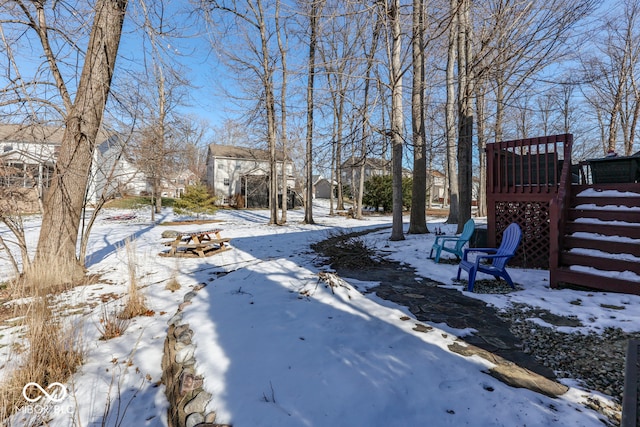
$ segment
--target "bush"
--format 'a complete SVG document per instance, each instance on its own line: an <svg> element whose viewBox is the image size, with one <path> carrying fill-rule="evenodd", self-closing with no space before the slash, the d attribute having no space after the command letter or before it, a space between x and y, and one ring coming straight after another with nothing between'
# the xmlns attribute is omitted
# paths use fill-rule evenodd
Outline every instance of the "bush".
<svg viewBox="0 0 640 427"><path fill-rule="evenodd" d="M197 218L202 214L214 214L218 208L215 206L216 198L210 194L205 186L201 184L195 184L197 185L187 186L184 193L181 198L175 200L173 207L174 208L174 212L180 215L185 214L195 214Z"/></svg>
<svg viewBox="0 0 640 427"><path fill-rule="evenodd" d="M365 182L365 185L363 197L363 205L375 208L377 212L379 207L383 207L383 211L388 212L392 211L392 175L379 175L372 177ZM402 184L403 194L402 198L403 202L403 206L410 206L411 202L412 178L403 178Z"/></svg>

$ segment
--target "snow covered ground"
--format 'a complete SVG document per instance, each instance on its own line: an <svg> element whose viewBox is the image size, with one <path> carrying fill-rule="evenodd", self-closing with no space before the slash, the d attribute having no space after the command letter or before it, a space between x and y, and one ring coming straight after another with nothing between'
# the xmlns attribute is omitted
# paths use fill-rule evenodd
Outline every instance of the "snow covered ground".
<svg viewBox="0 0 640 427"><path fill-rule="evenodd" d="M556 399L506 385L484 373L492 364L478 357L465 358L448 350L448 345L467 331L435 328L427 333L414 331L416 321L406 309L359 291L376 284L351 281L333 292L318 282L318 272L324 268L310 246L338 230L350 231L390 224L391 217L370 216L361 221L328 215L326 207L318 205L314 210L315 225L303 225L301 211L290 211L287 226L268 226L268 211L219 211L215 216L224 237L230 237L233 249L204 259L158 257L165 229L188 230L204 228L196 225L158 226L151 223L147 212L138 211L134 220L117 221L105 219L124 212L105 211L92 232L88 265L90 272L102 275L103 283L77 288L59 297L72 322L82 331L86 360L71 380L65 380L70 396L54 408L51 426L161 426L166 425L166 402L160 364L168 322L186 293L200 283L206 284L183 314L195 333L197 372L205 377L205 387L214 397L208 409L218 413L216 422L232 424L236 427L285 426L602 426L602 416L582 404L587 398L610 399L583 389L575 381L566 381L571 391ZM586 330L600 332L611 325L629 331L640 331L640 296L585 292L549 289L547 271L511 268L512 278L524 289L504 295L468 294L501 308L518 302L543 307L558 315L577 315ZM422 275L463 291L455 281L456 265L436 264L427 259L434 235L407 235L404 241L390 242L390 229L366 235L367 244L382 250L391 258L412 266ZM115 297L126 294L129 272L124 243L131 238L135 244L139 282L153 316L134 318L123 337L100 341L98 327L103 303L112 311L124 301ZM16 326L0 325L0 380L19 359L11 344L21 339ZM27 224L30 241L36 242L39 221L36 217ZM431 219L429 225L453 234L454 226L442 224L442 219ZM0 275L8 277L10 265L0 253ZM175 293L164 288L173 277L182 285ZM25 409L12 419L12 425L23 425ZM622 306L613 319L610 306ZM175 219L168 210L162 220ZM570 304L580 297L582 305Z"/></svg>

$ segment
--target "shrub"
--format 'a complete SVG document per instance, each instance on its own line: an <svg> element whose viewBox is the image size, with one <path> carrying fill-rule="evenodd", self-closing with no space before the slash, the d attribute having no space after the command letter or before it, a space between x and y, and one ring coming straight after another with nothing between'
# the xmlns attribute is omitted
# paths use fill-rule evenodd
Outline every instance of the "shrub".
<svg viewBox="0 0 640 427"><path fill-rule="evenodd" d="M377 212L379 207L382 207L385 212L391 212L393 203L392 196L392 175L378 175L372 177L365 181L365 185L363 197L363 205L375 208ZM411 196L412 182L411 178L403 178L402 184L403 194L403 206L410 206L411 202Z"/></svg>
<svg viewBox="0 0 640 427"><path fill-rule="evenodd" d="M102 311L97 328L101 336L100 337L101 340L108 340L117 337L122 336L130 324L130 319L121 317L116 311L109 311L104 304L102 307Z"/></svg>
<svg viewBox="0 0 640 427"><path fill-rule="evenodd" d="M210 194L205 186L201 184L195 184L197 185L187 186L184 193L181 198L175 200L174 205L174 212L181 215L184 214L195 214L197 218L202 214L212 214L216 212L217 208L215 204L216 198Z"/></svg>

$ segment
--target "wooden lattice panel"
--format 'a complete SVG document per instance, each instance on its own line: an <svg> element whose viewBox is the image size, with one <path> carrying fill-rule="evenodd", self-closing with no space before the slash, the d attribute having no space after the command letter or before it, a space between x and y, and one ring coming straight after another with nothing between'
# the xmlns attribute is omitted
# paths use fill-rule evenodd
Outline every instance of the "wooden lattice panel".
<svg viewBox="0 0 640 427"><path fill-rule="evenodd" d="M515 257L511 260L510 264L528 268L548 268L549 264L550 233L549 216L549 203L538 201L497 201L495 207L496 241L500 243L503 231L511 222L516 222L522 229L522 240Z"/></svg>

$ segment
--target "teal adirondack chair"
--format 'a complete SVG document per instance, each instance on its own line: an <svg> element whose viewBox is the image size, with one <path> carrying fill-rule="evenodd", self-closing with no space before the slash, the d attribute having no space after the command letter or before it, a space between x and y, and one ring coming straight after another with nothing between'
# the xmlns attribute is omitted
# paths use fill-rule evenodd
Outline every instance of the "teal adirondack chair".
<svg viewBox="0 0 640 427"><path fill-rule="evenodd" d="M435 263L439 263L441 252L443 251L455 254L458 259L461 259L463 255L463 248L470 240L475 230L475 222L470 218L464 225L462 233L459 235L446 235L436 236L436 240L432 246L429 258L434 258ZM433 255L435 250L435 259Z"/></svg>

